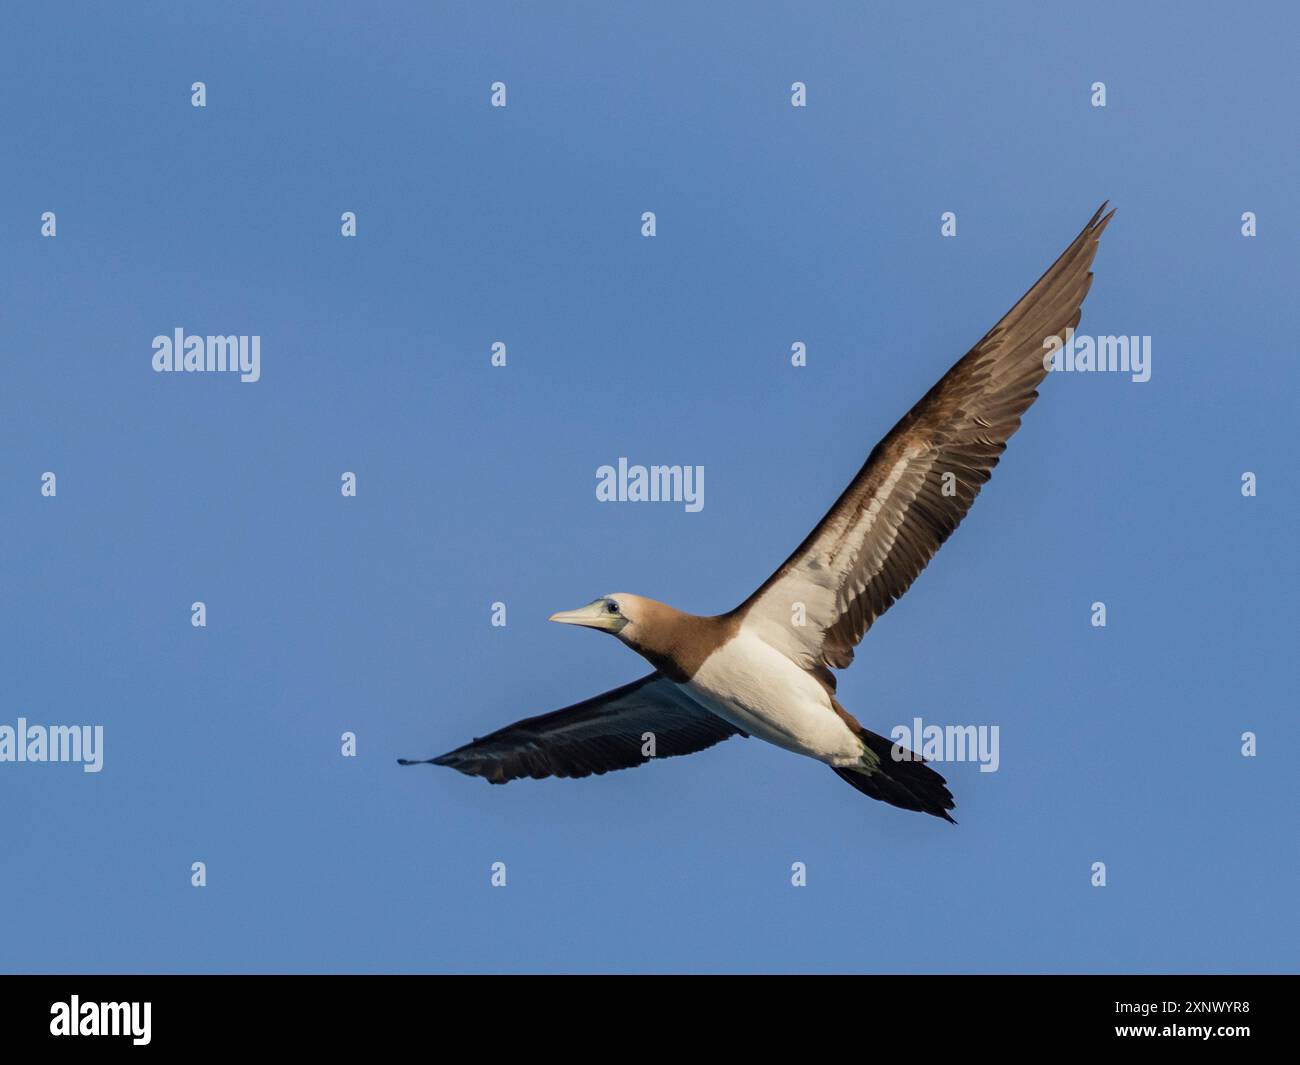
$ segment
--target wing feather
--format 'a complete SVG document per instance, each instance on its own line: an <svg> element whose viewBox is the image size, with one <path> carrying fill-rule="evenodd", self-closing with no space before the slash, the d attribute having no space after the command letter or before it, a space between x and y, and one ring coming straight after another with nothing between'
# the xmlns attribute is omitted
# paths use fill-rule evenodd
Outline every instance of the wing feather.
<svg viewBox="0 0 1300 1065"><path fill-rule="evenodd" d="M450 767L468 775L476 775L498 784L522 777L580 777L638 766L650 760L643 753L646 732L654 735L655 759L695 753L739 733L738 729L698 705L662 674L654 672L632 683L556 711L518 721L439 757L420 761ZM398 760L403 764L418 764L410 760Z"/></svg>
<svg viewBox="0 0 1300 1065"><path fill-rule="evenodd" d="M853 481L797 550L738 610L764 638L834 688L829 668L844 668L853 660L854 648L877 618L900 598L965 515L991 473L1047 372L1044 366L1045 341L1077 326L1092 277L1090 270L1101 235L1113 214L1103 205L1067 249L1022 298L878 443ZM804 626L792 625L794 604L803 603Z"/></svg>

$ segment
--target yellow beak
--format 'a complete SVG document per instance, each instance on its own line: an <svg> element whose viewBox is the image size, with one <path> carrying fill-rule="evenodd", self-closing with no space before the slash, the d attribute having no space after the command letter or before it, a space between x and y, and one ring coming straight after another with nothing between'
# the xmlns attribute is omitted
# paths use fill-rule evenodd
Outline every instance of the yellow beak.
<svg viewBox="0 0 1300 1065"><path fill-rule="evenodd" d="M551 615L548 620L558 623L583 626L609 632L617 632L627 622L620 614L609 612L608 600L602 598L576 610L562 611Z"/></svg>

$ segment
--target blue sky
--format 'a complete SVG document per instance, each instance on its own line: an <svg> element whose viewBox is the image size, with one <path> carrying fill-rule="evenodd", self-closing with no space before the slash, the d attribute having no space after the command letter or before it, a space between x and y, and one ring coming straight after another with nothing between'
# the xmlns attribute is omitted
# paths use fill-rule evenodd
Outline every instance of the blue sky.
<svg viewBox="0 0 1300 1065"><path fill-rule="evenodd" d="M908 5L538 4L282 5L133 4L8 4L0 16L0 349L1 721L104 725L104 767L0 763L0 968L23 971L1240 971L1296 969L1295 545L1297 14L1283 5ZM641 676L644 664L616 642L544 621L549 613L622 589L709 614L740 602L812 527L883 433L1031 284L1106 197L1119 209L1102 243L1082 331L1152 337L1151 381L1110 374L1052 376L966 522L840 676L841 701L879 733L910 719L1000 726L1001 768L947 765L959 827L868 801L817 764L749 739L628 773L494 788L446 770L395 766ZM152 372L152 340L175 329L262 337L261 381ZM705 466L706 506L597 503L595 468L618 460ZM341 472L358 473L358 497L340 497ZM790 107L791 82L808 84L808 107ZM957 213L958 236L939 236L941 212ZM358 757L339 756L343 731L357 733ZM488 106L495 80L507 83L508 107ZM489 886L492 862L506 862L508 887ZM641 212L657 213L657 237L640 236ZM191 862L207 863L208 886L191 887ZM192 601L207 603L207 628L190 625ZM808 887L790 886L793 861L807 863ZM190 106L193 81L207 83L207 108ZM1107 83L1107 107L1089 105L1092 82ZM1240 235L1242 212L1257 213L1258 237ZM42 472L57 473L57 497L40 496Z"/></svg>

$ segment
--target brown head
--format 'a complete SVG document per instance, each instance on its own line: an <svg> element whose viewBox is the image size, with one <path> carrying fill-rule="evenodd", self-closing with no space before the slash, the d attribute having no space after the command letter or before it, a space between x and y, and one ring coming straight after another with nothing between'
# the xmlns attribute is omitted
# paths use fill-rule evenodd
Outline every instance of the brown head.
<svg viewBox="0 0 1300 1065"><path fill-rule="evenodd" d="M614 593L600 598L584 607L551 615L551 621L588 627L609 633L644 657L665 675L678 682L689 679L711 652L730 638L734 626L728 617L703 617L682 612L660 602L628 593Z"/></svg>

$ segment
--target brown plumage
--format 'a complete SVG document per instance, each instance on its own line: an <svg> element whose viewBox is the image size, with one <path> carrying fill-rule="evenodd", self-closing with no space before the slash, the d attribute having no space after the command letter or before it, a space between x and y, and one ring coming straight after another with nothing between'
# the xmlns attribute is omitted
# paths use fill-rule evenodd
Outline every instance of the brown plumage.
<svg viewBox="0 0 1300 1065"><path fill-rule="evenodd" d="M790 557L738 610L742 615L767 612L792 639L782 639L783 646L833 688L831 669L843 669L853 661L853 649L872 625L906 590L966 514L1034 399L1046 374L1044 341L1078 325L1100 236L1113 216L1104 203L1067 249L1010 311L926 393L874 448L852 483ZM787 624L791 602L806 603L809 625L795 630ZM951 476L945 494L945 473Z"/></svg>
<svg viewBox="0 0 1300 1065"><path fill-rule="evenodd" d="M741 623L741 615L736 611L716 616L701 616L689 614L657 601L624 594L618 597L620 602L636 601L635 622L619 632L623 642L656 667L658 671L679 684L688 681L711 654L734 637Z"/></svg>

